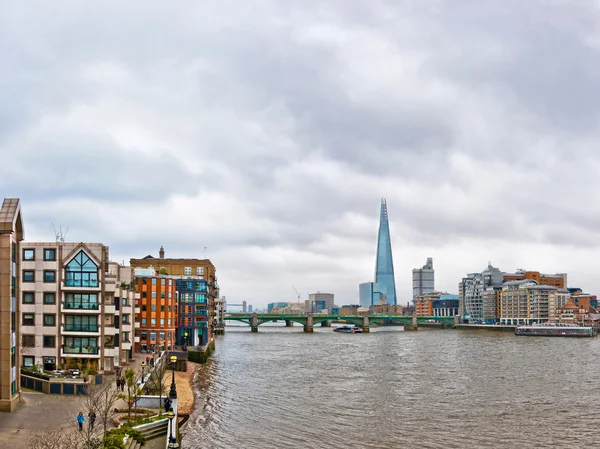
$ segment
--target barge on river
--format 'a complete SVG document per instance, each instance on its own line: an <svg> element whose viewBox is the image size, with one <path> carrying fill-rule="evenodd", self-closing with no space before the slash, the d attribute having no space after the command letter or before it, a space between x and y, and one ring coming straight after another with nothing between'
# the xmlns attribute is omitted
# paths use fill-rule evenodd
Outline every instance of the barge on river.
<svg viewBox="0 0 600 449"><path fill-rule="evenodd" d="M597 335L597 328L590 326L580 326L572 324L554 323L542 323L540 324L525 325L519 326L515 329L515 335L520 336L541 336L564 337L592 337Z"/></svg>
<svg viewBox="0 0 600 449"><path fill-rule="evenodd" d="M343 325L345 326L339 326L334 328L333 330L334 332L347 333L362 333L363 329L359 327L355 326Z"/></svg>

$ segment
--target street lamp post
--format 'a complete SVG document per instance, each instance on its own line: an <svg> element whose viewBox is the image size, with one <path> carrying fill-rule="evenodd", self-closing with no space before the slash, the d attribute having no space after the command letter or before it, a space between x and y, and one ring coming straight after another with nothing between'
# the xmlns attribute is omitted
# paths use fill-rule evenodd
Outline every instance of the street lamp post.
<svg viewBox="0 0 600 449"><path fill-rule="evenodd" d="M175 449L179 447L177 440L173 435L173 423L174 413L170 410L167 414L170 424L170 428L169 441L168 448L170 448Z"/></svg>
<svg viewBox="0 0 600 449"><path fill-rule="evenodd" d="M139 387L136 383L136 385L134 385L135 390L134 394L135 406L135 412L134 410L135 419L137 419L137 407L138 391ZM144 375L145 361L142 361L141 364L142 371L141 376L141 383L143 383L144 377Z"/></svg>
<svg viewBox="0 0 600 449"><path fill-rule="evenodd" d="M174 355L170 357L170 358L172 370L172 381L170 389L169 397L172 399L176 399L177 397L176 387L175 382L175 368L177 360L177 356Z"/></svg>

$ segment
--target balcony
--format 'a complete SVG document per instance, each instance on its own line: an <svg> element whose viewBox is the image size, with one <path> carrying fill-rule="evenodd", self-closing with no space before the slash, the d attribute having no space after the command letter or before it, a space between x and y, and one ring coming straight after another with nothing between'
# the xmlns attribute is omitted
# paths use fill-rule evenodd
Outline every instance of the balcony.
<svg viewBox="0 0 600 449"><path fill-rule="evenodd" d="M68 355L98 355L99 351L98 352L98 347L93 347L87 346L89 347L72 346L62 345L62 353Z"/></svg>
<svg viewBox="0 0 600 449"><path fill-rule="evenodd" d="M114 303L105 303L104 306L104 313L114 315L116 310L115 307Z"/></svg>
<svg viewBox="0 0 600 449"><path fill-rule="evenodd" d="M96 281L82 281L68 280L64 280L62 284L64 291L81 291L82 289L88 291L101 291L100 283Z"/></svg>
<svg viewBox="0 0 600 449"><path fill-rule="evenodd" d="M62 305L62 310L66 313L73 313L77 314L81 313L92 314L99 314L99 304L90 302L69 302L65 301Z"/></svg>
<svg viewBox="0 0 600 449"><path fill-rule="evenodd" d="M63 335L71 335L85 333L95 334L99 335L99 324L80 324L68 323L64 324L63 331Z"/></svg>

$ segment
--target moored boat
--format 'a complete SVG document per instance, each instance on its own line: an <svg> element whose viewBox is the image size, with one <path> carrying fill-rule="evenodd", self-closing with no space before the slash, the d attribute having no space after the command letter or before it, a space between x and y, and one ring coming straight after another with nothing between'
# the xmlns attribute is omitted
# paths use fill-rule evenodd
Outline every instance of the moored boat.
<svg viewBox="0 0 600 449"><path fill-rule="evenodd" d="M597 329L591 326L581 326L573 324L555 323L542 323L540 324L525 325L519 326L515 330L515 335L520 336L542 336L565 337L594 337L597 333Z"/></svg>
<svg viewBox="0 0 600 449"><path fill-rule="evenodd" d="M332 328L334 332L347 333L361 333L363 332L362 328L355 326L350 326L346 325L344 326L340 326Z"/></svg>

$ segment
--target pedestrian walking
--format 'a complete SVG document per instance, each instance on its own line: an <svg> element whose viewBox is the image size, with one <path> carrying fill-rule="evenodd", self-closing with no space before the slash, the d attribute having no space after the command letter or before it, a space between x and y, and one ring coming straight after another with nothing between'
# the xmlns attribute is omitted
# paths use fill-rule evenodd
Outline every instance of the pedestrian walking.
<svg viewBox="0 0 600 449"><path fill-rule="evenodd" d="M148 355L146 358L146 363L148 366L150 359L150 358Z"/></svg>
<svg viewBox="0 0 600 449"><path fill-rule="evenodd" d="M92 411L89 415L89 424L90 430L93 430L94 425L96 417L96 415L94 411Z"/></svg>
<svg viewBox="0 0 600 449"><path fill-rule="evenodd" d="M117 391L121 386L121 379L119 378L116 379Z"/></svg>
<svg viewBox="0 0 600 449"><path fill-rule="evenodd" d="M78 427L80 432L83 431L83 424L85 419L84 416L82 412L79 412L78 416L77 417Z"/></svg>
<svg viewBox="0 0 600 449"><path fill-rule="evenodd" d="M121 383L121 390L123 393L125 386L125 379L123 378L122 377L120 381Z"/></svg>

